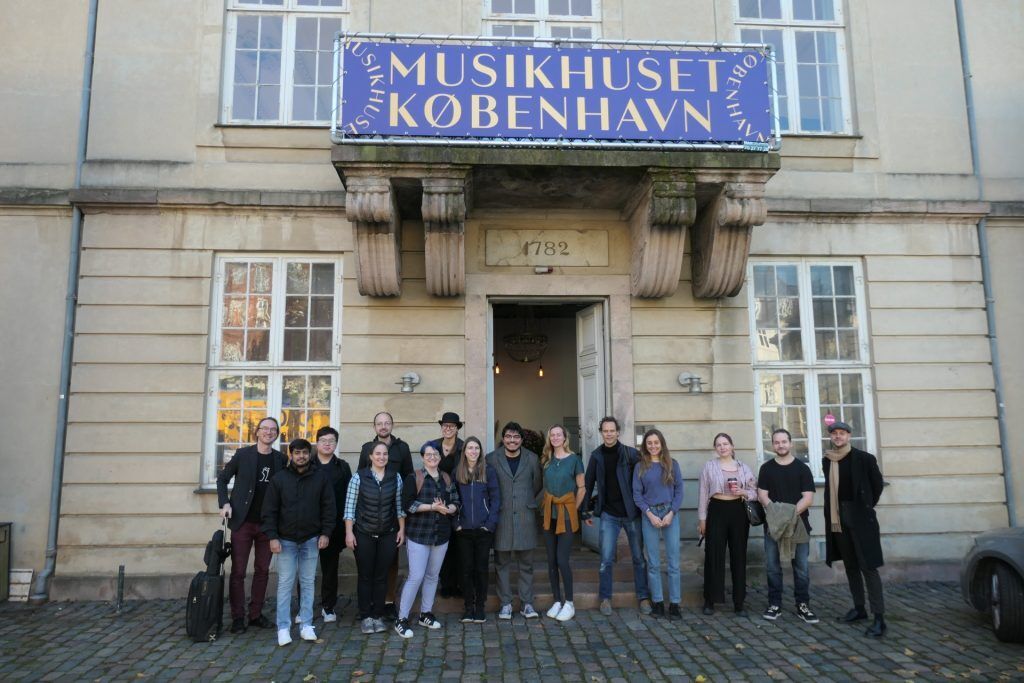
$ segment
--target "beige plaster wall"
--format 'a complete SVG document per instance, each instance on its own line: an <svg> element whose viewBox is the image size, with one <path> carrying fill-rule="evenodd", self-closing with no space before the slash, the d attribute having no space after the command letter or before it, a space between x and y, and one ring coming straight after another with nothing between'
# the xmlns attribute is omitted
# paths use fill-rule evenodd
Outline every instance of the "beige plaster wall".
<svg viewBox="0 0 1024 683"><path fill-rule="evenodd" d="M0 25L0 84L0 143L0 187L34 187L57 188L70 186L74 176L73 166L77 139L86 20L88 3L67 3L60 0L41 0L37 2L5 3L4 18Z"/></svg>
<svg viewBox="0 0 1024 683"><path fill-rule="evenodd" d="M0 521L13 523L12 548L12 567L42 570L46 545L61 356L64 326L64 311L70 238L70 211L62 209L34 210L0 206L0 242L5 246L0 252L0 293L0 382L4 387L0 400L0 412L4 417L10 438L0 440Z"/></svg>
<svg viewBox="0 0 1024 683"><path fill-rule="evenodd" d="M1024 354L1020 353L1019 339L1024 338L1024 306L1021 295L1024 291L1024 271L1020 264L1020 257L1024 252L1024 219L990 220L987 225L996 313L996 331L999 344L1003 393L1007 422L1008 450L1011 460L1011 472L1018 524L1023 519L1024 509L1024 440L1016 426L1024 422L1024 389L1020 380L1024 375Z"/></svg>

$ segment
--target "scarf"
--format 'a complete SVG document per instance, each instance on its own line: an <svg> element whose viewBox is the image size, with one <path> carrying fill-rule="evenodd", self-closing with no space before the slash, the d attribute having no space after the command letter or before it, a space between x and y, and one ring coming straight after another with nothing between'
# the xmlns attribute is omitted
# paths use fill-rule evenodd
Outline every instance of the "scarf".
<svg viewBox="0 0 1024 683"><path fill-rule="evenodd" d="M579 530L579 522L575 500L575 490L558 497L556 497L545 491L543 501L543 516L544 520L543 529L550 530L552 505L557 505L557 518L555 532L557 534L566 533L566 517L570 523L571 530L575 533Z"/></svg>
<svg viewBox="0 0 1024 683"><path fill-rule="evenodd" d="M840 517L838 496L839 480L839 462L847 456L851 452L851 447L848 443L842 449L826 450L824 454L826 458L830 461L829 480L829 489L830 517L829 522L831 532L842 532Z"/></svg>

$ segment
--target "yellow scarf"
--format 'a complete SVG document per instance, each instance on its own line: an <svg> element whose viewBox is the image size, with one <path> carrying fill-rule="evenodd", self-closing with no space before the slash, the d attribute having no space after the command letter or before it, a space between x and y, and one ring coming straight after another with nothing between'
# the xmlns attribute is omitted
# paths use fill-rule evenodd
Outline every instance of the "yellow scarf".
<svg viewBox="0 0 1024 683"><path fill-rule="evenodd" d="M829 450L825 450L825 457L830 461L829 482L830 521L830 530L833 532L842 532L839 510L838 492L839 484L839 462L851 452L851 446L848 444L841 449Z"/></svg>
<svg viewBox="0 0 1024 683"><path fill-rule="evenodd" d="M579 529L579 522L575 499L575 490L556 498L545 490L543 502L544 529L548 530L551 526L553 505L558 506L556 514L557 518L555 533L560 534L566 531L565 523L568 518L572 532L576 533Z"/></svg>

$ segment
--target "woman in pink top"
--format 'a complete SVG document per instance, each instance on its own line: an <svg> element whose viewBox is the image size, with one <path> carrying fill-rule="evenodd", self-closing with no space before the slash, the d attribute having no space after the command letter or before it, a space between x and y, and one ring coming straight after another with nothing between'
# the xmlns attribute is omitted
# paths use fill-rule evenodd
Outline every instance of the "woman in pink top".
<svg viewBox="0 0 1024 683"><path fill-rule="evenodd" d="M706 463L701 473L698 510L698 531L706 540L704 575L704 615L714 614L714 603L725 603L725 559L728 546L734 609L737 616L748 616L744 606L746 587L746 560L749 525L744 500L756 500L756 481L750 468L736 460L732 438L728 434L718 433L713 442L717 457Z"/></svg>

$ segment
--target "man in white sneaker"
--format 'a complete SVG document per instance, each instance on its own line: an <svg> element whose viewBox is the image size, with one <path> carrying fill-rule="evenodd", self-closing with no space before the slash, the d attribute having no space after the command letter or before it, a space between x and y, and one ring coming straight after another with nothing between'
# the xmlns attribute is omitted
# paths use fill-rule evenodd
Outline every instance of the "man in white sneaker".
<svg viewBox="0 0 1024 683"><path fill-rule="evenodd" d="M757 485L759 502L767 509L774 504L792 506L792 511L785 516L807 531L799 536L806 539L811 529L808 518L808 508L812 505L815 488L811 471L808 465L794 457L790 432L778 427L772 434L772 445L776 457L765 462L760 468ZM766 569L769 597L769 604L763 615L766 620L774 621L782 615L781 605L783 590L783 577L780 554L780 546L766 522L764 539ZM797 606L797 615L807 623L818 623L819 619L809 608L809 541L794 543L795 552L791 560L794 579L794 595Z"/></svg>
<svg viewBox="0 0 1024 683"><path fill-rule="evenodd" d="M337 519L333 488L321 468L313 468L310 462L312 445L304 439L295 439L289 445L290 462L271 479L263 505L262 530L270 540L270 551L278 556L278 574L276 624L278 631L278 645L283 646L291 643L291 598L297 577L300 585L299 608L300 637L307 641L315 641L317 637L312 624L315 578L319 550L327 547Z"/></svg>

